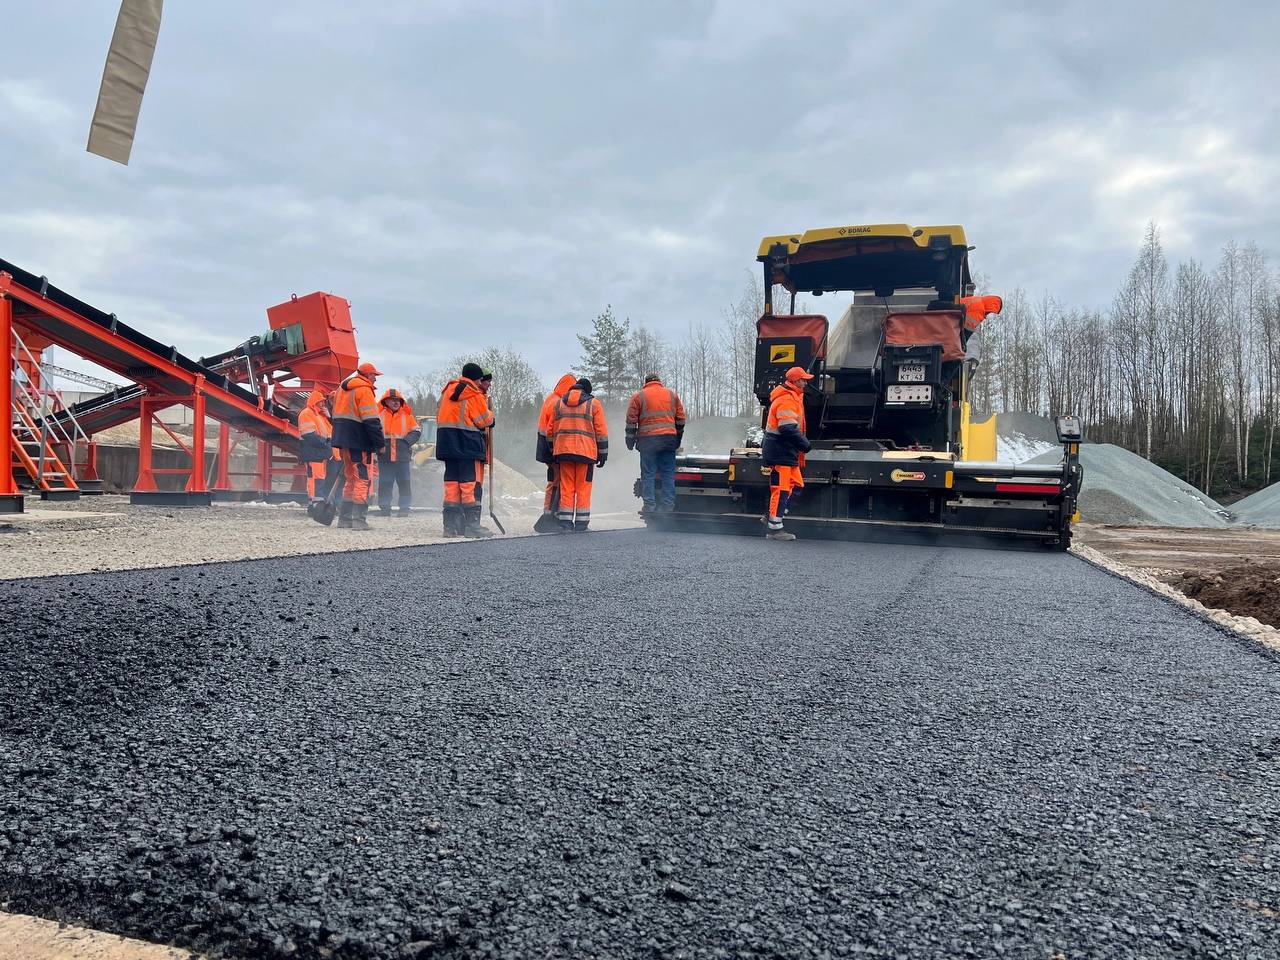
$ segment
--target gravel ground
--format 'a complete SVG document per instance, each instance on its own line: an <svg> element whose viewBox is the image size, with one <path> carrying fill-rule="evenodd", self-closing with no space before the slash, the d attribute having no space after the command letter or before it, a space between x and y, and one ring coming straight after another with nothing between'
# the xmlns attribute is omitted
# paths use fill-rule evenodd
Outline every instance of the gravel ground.
<svg viewBox="0 0 1280 960"><path fill-rule="evenodd" d="M635 532L480 543L0 583L0 616L12 629L0 685L0 898L12 908L242 957L613 957L1275 957L1280 915L1276 797L1280 791L1280 663L1257 647L1070 555L665 535Z"/></svg>
<svg viewBox="0 0 1280 960"><path fill-rule="evenodd" d="M203 508L173 508L130 505L127 496L103 495L66 503L43 503L29 498L27 513L0 516L0 579L205 563L257 558L443 543L440 511L416 510L407 517L382 517L375 508L369 515L370 531L354 531L322 526L308 518L303 507L293 504L219 503ZM499 500L498 515L509 535L529 535L542 506L522 500ZM593 516L592 526L601 530L639 526L635 513ZM484 527L497 532L486 512Z"/></svg>

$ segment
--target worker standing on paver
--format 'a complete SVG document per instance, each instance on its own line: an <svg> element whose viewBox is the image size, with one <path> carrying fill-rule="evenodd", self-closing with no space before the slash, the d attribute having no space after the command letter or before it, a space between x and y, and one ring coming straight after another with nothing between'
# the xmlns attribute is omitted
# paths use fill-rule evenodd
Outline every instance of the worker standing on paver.
<svg viewBox="0 0 1280 960"><path fill-rule="evenodd" d="M368 530L367 516L371 469L374 453L384 446L382 423L374 390L375 378L381 374L373 364L365 362L359 365L357 372L346 378L335 392L333 412L333 445L340 453L343 464L344 487L343 492L344 501L339 512L338 527Z"/></svg>
<svg viewBox="0 0 1280 960"><path fill-rule="evenodd" d="M477 489L487 452L485 431L492 427L494 418L478 382L484 371L477 363L469 362L462 367L461 376L445 384L438 406L436 456L444 465L443 535L447 537L485 537L493 534L480 525L482 493Z"/></svg>
<svg viewBox="0 0 1280 960"><path fill-rule="evenodd" d="M316 389L310 393L306 405L298 416L298 426L300 438L299 458L305 465L306 474L307 510L310 516L316 504L322 502L336 476L328 476L328 465L333 455L332 436L332 426L327 407L327 398L323 391Z"/></svg>
<svg viewBox="0 0 1280 960"><path fill-rule="evenodd" d="M762 452L764 465L770 470L770 493L767 537L772 540L785 541L796 540L795 535L783 529L783 519L795 490L804 486L803 478L804 454L812 448L807 436L803 398L804 384L814 377L800 366L793 366L787 370L784 382L771 392Z"/></svg>
<svg viewBox="0 0 1280 960"><path fill-rule="evenodd" d="M608 454L607 424L601 401L591 395L592 385L586 378L580 378L557 402L548 434L559 478L559 499L557 517L562 532L585 533L589 526L592 487L595 469L604 467Z"/></svg>
<svg viewBox="0 0 1280 960"><path fill-rule="evenodd" d="M421 430L411 408L400 392L392 388L383 393L379 403L385 446L378 456L378 500L380 513L390 517L393 487L398 488L398 518L407 516L412 506L411 474L412 466L412 447L421 437Z"/></svg>
<svg viewBox="0 0 1280 960"><path fill-rule="evenodd" d="M539 462L547 465L547 479L542 514L534 525L534 531L540 533L556 532L560 528L556 517L559 499L558 472L548 435L558 403L576 382L576 377L570 372L560 378L555 387L544 399L539 416L535 458Z"/></svg>
<svg viewBox="0 0 1280 960"><path fill-rule="evenodd" d="M686 420L684 407L676 392L664 386L656 371L645 374L643 387L632 396L627 410L625 442L628 450L638 450L640 456L641 476L642 515L673 511L675 504L675 453L682 443Z"/></svg>

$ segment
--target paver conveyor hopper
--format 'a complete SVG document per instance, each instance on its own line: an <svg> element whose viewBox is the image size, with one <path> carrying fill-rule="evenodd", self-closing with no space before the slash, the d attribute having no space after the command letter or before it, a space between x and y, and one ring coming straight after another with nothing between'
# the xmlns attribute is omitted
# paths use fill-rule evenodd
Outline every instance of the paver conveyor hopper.
<svg viewBox="0 0 1280 960"><path fill-rule="evenodd" d="M804 489L793 497L785 524L801 536L851 537L878 531L933 535L952 533L1016 537L1067 549L1082 475L1077 455L1082 425L1076 416L1056 419L1064 453L1058 465L995 463L987 443L983 461L967 457L979 444L969 433L969 387L978 359L968 347L972 333L987 314L999 310L999 297L972 297L966 237L961 226L916 227L892 224L831 228L764 238L758 250L767 298L758 329L754 390L763 407L789 367L800 365L815 375L804 396L808 435L814 446L803 464ZM762 533L770 482L758 447L748 445L717 456L682 455L677 458L675 511L649 519L653 524ZM793 311L796 294L855 293L853 304L831 331L826 316L775 313L772 292L777 285L790 292Z"/></svg>

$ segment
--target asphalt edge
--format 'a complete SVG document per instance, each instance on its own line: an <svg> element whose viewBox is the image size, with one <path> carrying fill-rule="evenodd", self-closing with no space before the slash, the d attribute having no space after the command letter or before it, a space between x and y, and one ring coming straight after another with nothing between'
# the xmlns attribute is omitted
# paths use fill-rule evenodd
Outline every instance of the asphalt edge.
<svg viewBox="0 0 1280 960"><path fill-rule="evenodd" d="M1241 621L1246 620L1227 611L1206 606L1136 568L1107 556L1094 548L1084 545L1073 545L1070 550L1071 554L1108 575L1132 584L1150 594L1191 614L1248 651L1280 665L1280 629L1264 625L1257 631L1249 629Z"/></svg>

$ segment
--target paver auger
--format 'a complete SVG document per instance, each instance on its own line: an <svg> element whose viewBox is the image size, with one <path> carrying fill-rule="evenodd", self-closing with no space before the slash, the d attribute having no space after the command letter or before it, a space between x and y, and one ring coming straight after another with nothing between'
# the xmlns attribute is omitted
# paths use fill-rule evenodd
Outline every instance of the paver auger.
<svg viewBox="0 0 1280 960"><path fill-rule="evenodd" d="M1058 416L1056 425L1064 456L1059 464L1002 464L995 462L994 423L980 427L969 422L969 389L979 359L969 347L971 334L987 315L1001 309L998 297L973 297L966 238L962 227L891 224L829 228L765 238L758 249L766 294L763 316L759 319L753 391L767 410L769 394L790 366L801 365L815 375L804 396L808 435L813 444L803 466L804 488L793 497L785 524L801 536L852 538L885 531L930 535L957 533L1022 538L1064 550L1069 546L1082 474L1078 456L1082 425L1078 416ZM746 445L723 456L681 455L677 458L675 511L650 520L657 525L761 533L770 482L758 446ZM790 292L792 312L797 291L815 296L842 291L854 292L854 302L832 331L824 315L775 314L772 293L776 285Z"/></svg>

